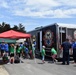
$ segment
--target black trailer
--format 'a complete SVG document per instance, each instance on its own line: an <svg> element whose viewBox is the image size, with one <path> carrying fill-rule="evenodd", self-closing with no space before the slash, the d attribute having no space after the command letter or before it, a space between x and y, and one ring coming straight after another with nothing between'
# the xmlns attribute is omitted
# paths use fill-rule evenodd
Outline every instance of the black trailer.
<svg viewBox="0 0 76 75"><path fill-rule="evenodd" d="M40 26L42 27L38 27L34 30L27 33L30 33L32 36L32 40L35 40L36 42L36 53L39 54L40 54L41 49L42 51L42 46L45 45L46 49L46 56L49 56L50 58L51 54L51 48L53 44L54 46L57 51L59 56L59 47L62 43L63 42L64 42L67 37L70 41L71 42L75 37L76 39L76 26L74 25L65 25L67 24L64 25L55 23L50 25L44 27Z"/></svg>

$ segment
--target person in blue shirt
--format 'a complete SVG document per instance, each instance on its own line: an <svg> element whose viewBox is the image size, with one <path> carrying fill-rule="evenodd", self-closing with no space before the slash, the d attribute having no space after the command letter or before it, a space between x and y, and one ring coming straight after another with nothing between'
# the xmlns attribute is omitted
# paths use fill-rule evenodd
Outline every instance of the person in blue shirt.
<svg viewBox="0 0 76 75"><path fill-rule="evenodd" d="M5 42L5 50L7 57L9 53L9 47L8 43Z"/></svg>
<svg viewBox="0 0 76 75"><path fill-rule="evenodd" d="M5 51L8 52L9 52L9 47L7 43L5 43Z"/></svg>
<svg viewBox="0 0 76 75"><path fill-rule="evenodd" d="M27 46L25 46L25 50L24 48L26 58L28 58L29 54L28 56L29 50Z"/></svg>
<svg viewBox="0 0 76 75"><path fill-rule="evenodd" d="M1 49L1 42L0 44L0 51Z"/></svg>
<svg viewBox="0 0 76 75"><path fill-rule="evenodd" d="M73 55L74 63L76 63L76 38L74 43L73 41L72 47L73 51Z"/></svg>
<svg viewBox="0 0 76 75"><path fill-rule="evenodd" d="M71 44L69 43L69 39L66 39L66 41L62 43L61 47L63 48L63 63L62 63L64 66L66 61L67 63L68 66L69 64L69 58L70 60L69 51L70 47L71 49Z"/></svg>
<svg viewBox="0 0 76 75"><path fill-rule="evenodd" d="M1 56L1 42L0 44L0 58Z"/></svg>
<svg viewBox="0 0 76 75"><path fill-rule="evenodd" d="M5 43L3 41L0 46L1 48L1 56L3 56L5 49Z"/></svg>
<svg viewBox="0 0 76 75"><path fill-rule="evenodd" d="M21 41L20 46L21 47L23 47L23 43Z"/></svg>

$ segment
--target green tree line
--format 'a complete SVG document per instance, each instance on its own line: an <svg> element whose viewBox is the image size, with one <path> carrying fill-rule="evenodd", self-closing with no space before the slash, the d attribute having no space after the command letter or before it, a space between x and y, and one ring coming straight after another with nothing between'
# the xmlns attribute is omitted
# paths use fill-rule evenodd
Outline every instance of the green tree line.
<svg viewBox="0 0 76 75"><path fill-rule="evenodd" d="M12 29L13 30L26 33L25 28L20 22L19 25L14 25L12 28L11 25L4 22L3 21L1 25L0 23L0 33L7 31Z"/></svg>

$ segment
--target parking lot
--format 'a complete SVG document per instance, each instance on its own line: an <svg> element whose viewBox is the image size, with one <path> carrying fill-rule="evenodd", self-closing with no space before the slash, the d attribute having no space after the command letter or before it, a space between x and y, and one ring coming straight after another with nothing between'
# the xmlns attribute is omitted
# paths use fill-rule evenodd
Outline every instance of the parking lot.
<svg viewBox="0 0 76 75"><path fill-rule="evenodd" d="M76 75L76 64L73 64L71 60L70 65L61 65L61 62L51 63L49 62L51 61L45 61L45 65L44 63L43 65L41 60L36 58L37 59L32 60L28 59L24 59L24 61L22 58L23 63L15 64L5 64L4 66L7 71L9 74L10 75Z"/></svg>

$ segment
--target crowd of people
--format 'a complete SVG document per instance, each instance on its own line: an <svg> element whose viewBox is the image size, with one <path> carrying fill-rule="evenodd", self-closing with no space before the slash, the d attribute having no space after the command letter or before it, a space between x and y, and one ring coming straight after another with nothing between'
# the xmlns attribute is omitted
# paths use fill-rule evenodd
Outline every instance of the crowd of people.
<svg viewBox="0 0 76 75"><path fill-rule="evenodd" d="M7 62L11 63L20 62L20 57L24 58L22 59L28 58L26 59L30 58L33 59L35 54L34 52L35 48L35 47L34 43L33 45L31 45L27 42L25 42L23 43L25 44L21 43L11 44L13 43L9 44L5 42L2 42L0 45L0 56L3 60L3 62Z"/></svg>
<svg viewBox="0 0 76 75"><path fill-rule="evenodd" d="M9 60L7 61L11 63L20 62L20 57L24 58L23 59L27 58L27 59L31 58L31 59L35 58L36 43L37 42L33 42L32 46L31 44L30 46L28 42L24 42L24 45L23 43L11 44L5 43L7 42L2 42L0 45L0 55L2 58L4 62L8 62L6 61ZM71 54L73 55L74 63L76 63L76 38L75 41L74 41L71 43L70 44L69 39L66 39L66 41L62 43L61 48L60 46L60 50L63 50L63 58L62 62L64 62L61 64L65 65L65 64L69 65L70 63L69 64L70 59L69 50L71 50ZM53 44L50 51L52 53L50 54L53 61L52 60L53 64L55 62L57 62L57 58L56 60L57 56L57 51L54 47L54 46ZM43 46L42 47L41 54L42 58L42 62L45 63L46 50L44 49L47 47ZM9 57L11 58L8 58Z"/></svg>

